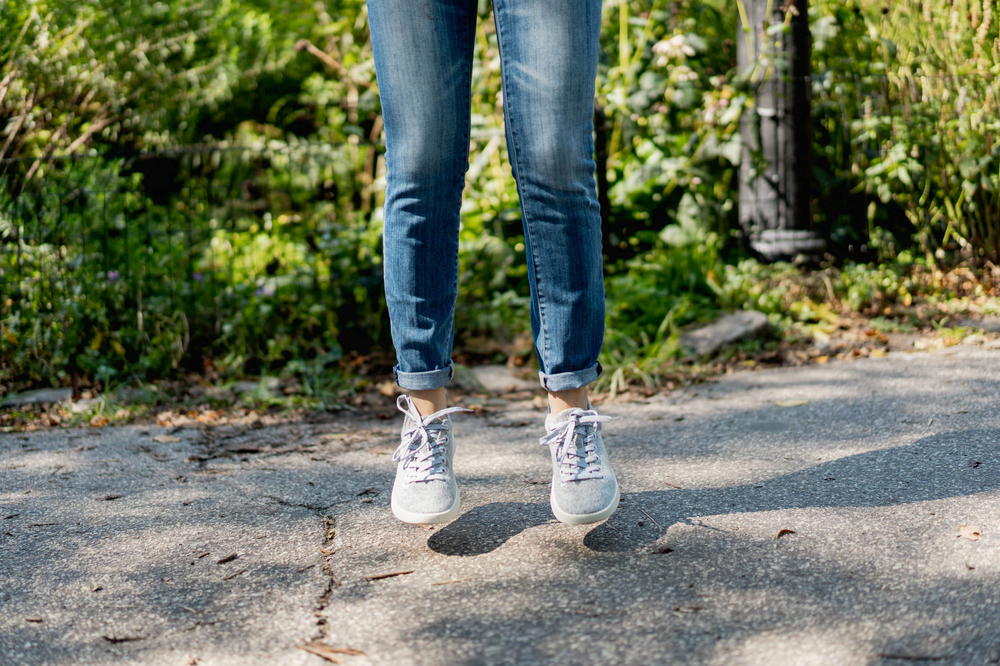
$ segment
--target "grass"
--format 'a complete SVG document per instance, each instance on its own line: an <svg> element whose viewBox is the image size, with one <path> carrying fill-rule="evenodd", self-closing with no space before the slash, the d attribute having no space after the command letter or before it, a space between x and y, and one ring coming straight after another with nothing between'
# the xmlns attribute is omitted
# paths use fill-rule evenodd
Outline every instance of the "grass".
<svg viewBox="0 0 1000 666"><path fill-rule="evenodd" d="M959 267L947 272L915 262L887 265L853 265L804 270L788 264L767 265L745 260L735 265L705 267L701 274L714 285L714 301L701 288L659 298L667 312L648 312L658 329L610 330L602 362L607 370L592 387L599 396L644 395L673 390L721 374L756 368L808 364L886 355L889 351L934 349L962 343L996 344L997 336L967 324L962 320L1000 316L1000 285L991 272L978 273ZM259 419L296 419L320 412L374 408L389 403L395 387L385 372L385 361L353 356L333 372L305 374L305 380L264 376L226 382L209 375L190 375L182 380L117 385L99 393L83 388L69 404L0 409L0 431L12 431L51 427L95 427L132 423L184 424L202 426ZM707 357L697 357L680 346L680 335L686 328L703 324L727 309L756 308L767 314L772 327L769 335L732 344ZM644 269L637 277L650 283L633 285L634 294L656 295L658 274ZM533 365L533 358L510 347L509 363ZM462 360L465 351L458 349L455 356Z"/></svg>

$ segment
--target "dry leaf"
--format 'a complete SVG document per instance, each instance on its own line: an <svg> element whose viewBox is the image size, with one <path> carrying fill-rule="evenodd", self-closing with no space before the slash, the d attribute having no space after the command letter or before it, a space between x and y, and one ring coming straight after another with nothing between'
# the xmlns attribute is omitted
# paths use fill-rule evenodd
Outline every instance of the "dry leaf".
<svg viewBox="0 0 1000 666"><path fill-rule="evenodd" d="M797 533L793 530L789 529L780 529L775 536L775 539L778 539L784 536Z"/></svg>
<svg viewBox="0 0 1000 666"><path fill-rule="evenodd" d="M814 358L814 361L819 364L824 364L828 362L830 358L828 355L819 355Z"/></svg>
<svg viewBox="0 0 1000 666"><path fill-rule="evenodd" d="M159 435L154 437L153 436L153 441L160 443L173 443L178 442L181 440L175 436L169 435Z"/></svg>
<svg viewBox="0 0 1000 666"><path fill-rule="evenodd" d="M775 405L781 407L792 407L804 405L809 403L809 400L795 399L789 400L781 400L773 402Z"/></svg>
<svg viewBox="0 0 1000 666"><path fill-rule="evenodd" d="M889 354L885 349L878 348L872 349L870 353L870 357L879 358L885 357Z"/></svg>
<svg viewBox="0 0 1000 666"><path fill-rule="evenodd" d="M95 416L89 420L89 425L95 427L102 427L106 425L110 422L110 419L104 416Z"/></svg>
<svg viewBox="0 0 1000 666"><path fill-rule="evenodd" d="M219 420L220 416L221 416L219 412L215 410L208 410L198 414L194 417L199 423L209 424Z"/></svg>
<svg viewBox="0 0 1000 666"><path fill-rule="evenodd" d="M972 541L978 541L982 534L981 529L976 526L963 524L959 526L959 537L965 538Z"/></svg>
<svg viewBox="0 0 1000 666"><path fill-rule="evenodd" d="M174 411L164 411L158 413L155 418L158 425L163 426L167 426L172 425L173 421L176 419L177 415Z"/></svg>

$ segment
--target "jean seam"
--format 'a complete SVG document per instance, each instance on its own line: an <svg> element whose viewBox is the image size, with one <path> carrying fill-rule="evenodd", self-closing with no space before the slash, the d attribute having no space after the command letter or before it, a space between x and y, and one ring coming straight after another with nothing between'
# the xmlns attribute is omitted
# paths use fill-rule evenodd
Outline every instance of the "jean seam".
<svg viewBox="0 0 1000 666"><path fill-rule="evenodd" d="M514 106L510 101L508 78L508 68L505 63L503 43L503 35L507 32L504 27L503 8L498 8L495 2L493 7L498 36L498 49L501 61L501 77L505 122L508 126L510 135L509 150L515 182L524 218L524 227L531 250L530 254L535 276L535 290L538 306L539 326L542 338L542 365L546 365L546 361L550 350L550 342L545 323L543 294L540 286L539 265L536 245L532 231L531 218L528 212L529 199L524 196L520 176L524 174L521 166L520 153L517 147L516 124L512 119Z"/></svg>
<svg viewBox="0 0 1000 666"><path fill-rule="evenodd" d="M469 105L468 112L464 114L464 142L467 147L471 136L471 113L472 99L471 82L475 42L475 31L478 20L478 13L469 11L469 20L465 28L471 32L471 40L463 41L465 49L463 56L463 90L468 95ZM456 313L458 297L460 236L461 226L461 214L459 210L459 219L454 240L455 244L454 263L455 268L452 289L454 296L451 308L451 324L448 338L449 342L449 350L448 357L450 363L452 354L456 329ZM456 186L459 190L459 200L464 189L465 179L468 168L468 150L466 150L465 166L456 179Z"/></svg>

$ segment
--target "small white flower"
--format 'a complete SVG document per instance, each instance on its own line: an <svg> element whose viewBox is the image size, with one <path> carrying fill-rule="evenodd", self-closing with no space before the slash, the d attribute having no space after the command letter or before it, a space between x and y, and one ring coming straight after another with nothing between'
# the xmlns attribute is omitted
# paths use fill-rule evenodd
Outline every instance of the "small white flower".
<svg viewBox="0 0 1000 666"><path fill-rule="evenodd" d="M679 65L672 71L673 79L679 82L684 81L692 81L698 79L698 74L688 66L684 65Z"/></svg>
<svg viewBox="0 0 1000 666"><path fill-rule="evenodd" d="M695 50L686 40L684 35L679 34L658 42L652 47L653 53L660 57L657 60L657 64L662 66L672 59L682 60L688 57L695 55Z"/></svg>

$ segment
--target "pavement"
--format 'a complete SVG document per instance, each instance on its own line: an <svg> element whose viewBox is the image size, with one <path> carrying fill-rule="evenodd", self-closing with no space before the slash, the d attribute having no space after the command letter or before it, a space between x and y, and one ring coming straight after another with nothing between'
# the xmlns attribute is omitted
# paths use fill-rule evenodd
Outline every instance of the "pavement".
<svg viewBox="0 0 1000 666"><path fill-rule="evenodd" d="M553 521L548 505L548 451L537 444L543 413L529 401L488 400L476 413L455 415L463 515L436 529L397 523L387 507L399 421L348 414L320 420L256 427L110 427L0 435L0 664L405 664L979 664L1000 663L1000 351L958 345L949 349L794 368L747 371L648 400L604 403L599 410L615 417L603 430L625 493L619 511L602 525L566 526Z"/></svg>

